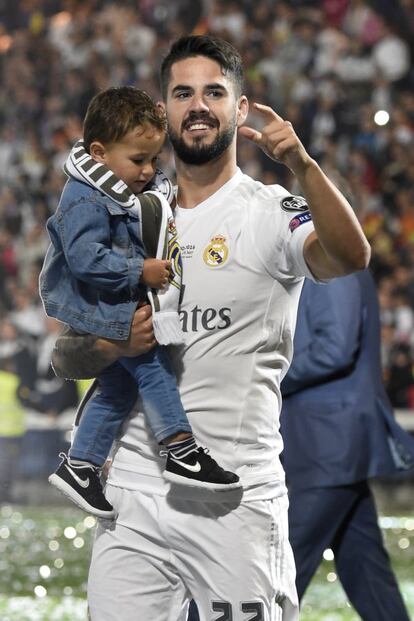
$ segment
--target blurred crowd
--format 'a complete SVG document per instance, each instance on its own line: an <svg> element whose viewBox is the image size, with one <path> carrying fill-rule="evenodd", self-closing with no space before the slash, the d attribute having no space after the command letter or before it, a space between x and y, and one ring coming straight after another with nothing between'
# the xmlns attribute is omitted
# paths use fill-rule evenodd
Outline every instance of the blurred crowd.
<svg viewBox="0 0 414 621"><path fill-rule="evenodd" d="M348 197L373 247L371 267L378 286L382 312L382 344L384 375L391 401L397 408L414 408L413 350L414 344L414 76L412 65L414 33L414 0L321 0L140 0L120 2L101 0L0 0L0 343L0 366L12 363L20 379L20 397L23 403L39 412L55 417L78 400L74 384L56 379L50 367L50 353L60 324L45 317L38 295L38 276L48 242L44 224L56 207L64 181L62 165L74 141L81 136L83 119L89 99L99 90L114 85L134 84L159 99L158 69L171 41L184 33L214 33L234 43L244 58L246 74L245 91L251 101L266 103L291 122L310 153ZM272 163L251 143L240 140L239 163L245 172L267 183L282 183L294 193L300 192L287 168ZM160 164L169 175L174 175L171 151L167 146ZM252 112L248 124L259 127L261 122Z"/></svg>

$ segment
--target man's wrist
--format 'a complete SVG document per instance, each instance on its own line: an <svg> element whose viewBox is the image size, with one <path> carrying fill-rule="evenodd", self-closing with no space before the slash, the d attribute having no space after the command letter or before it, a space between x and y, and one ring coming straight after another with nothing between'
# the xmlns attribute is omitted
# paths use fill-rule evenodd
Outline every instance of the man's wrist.
<svg viewBox="0 0 414 621"><path fill-rule="evenodd" d="M298 179L299 184L303 184L306 183L306 176L309 172L314 171L320 170L319 164L315 160L310 157L306 160L302 165L294 170L292 168L292 171Z"/></svg>
<svg viewBox="0 0 414 621"><path fill-rule="evenodd" d="M109 339L101 338L97 338L94 347L95 352L97 356L100 360L108 363L108 365L114 363L122 354L122 345L123 341L117 341Z"/></svg>

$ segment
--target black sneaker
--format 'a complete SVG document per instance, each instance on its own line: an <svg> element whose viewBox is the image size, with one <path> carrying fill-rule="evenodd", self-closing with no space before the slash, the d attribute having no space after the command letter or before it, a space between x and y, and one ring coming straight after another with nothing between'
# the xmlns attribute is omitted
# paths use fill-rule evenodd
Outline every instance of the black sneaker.
<svg viewBox="0 0 414 621"><path fill-rule="evenodd" d="M79 507L92 515L102 518L111 519L116 517L116 513L112 505L106 500L100 479L100 469L92 465L71 465L67 457L64 453L59 453L62 461L56 472L49 476L48 481L56 487Z"/></svg>
<svg viewBox="0 0 414 621"><path fill-rule="evenodd" d="M220 467L214 459L209 455L207 450L200 447L196 450L184 457L179 459L170 452L168 454L164 474L164 478L171 482L184 485L219 491L223 491L242 487L237 475Z"/></svg>

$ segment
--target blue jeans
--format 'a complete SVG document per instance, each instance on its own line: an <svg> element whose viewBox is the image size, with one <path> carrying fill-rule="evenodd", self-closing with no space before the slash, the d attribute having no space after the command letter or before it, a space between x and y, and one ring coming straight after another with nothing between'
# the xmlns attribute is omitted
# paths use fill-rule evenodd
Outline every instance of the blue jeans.
<svg viewBox="0 0 414 621"><path fill-rule="evenodd" d="M147 353L133 358L123 358L106 369L97 379L98 389L83 411L69 454L72 459L86 460L100 467L104 464L120 426L134 407L139 393L144 406L144 411L148 425L159 443L178 432L188 432L192 431L180 399L175 376L165 347L157 346Z"/></svg>

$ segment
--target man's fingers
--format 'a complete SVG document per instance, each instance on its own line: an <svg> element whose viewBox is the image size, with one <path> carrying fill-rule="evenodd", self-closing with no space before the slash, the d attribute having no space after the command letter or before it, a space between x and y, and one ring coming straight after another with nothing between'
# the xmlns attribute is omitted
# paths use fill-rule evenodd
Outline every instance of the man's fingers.
<svg viewBox="0 0 414 621"><path fill-rule="evenodd" d="M285 120L277 114L271 107L266 105L257 103L255 102L253 105L256 110L260 113L267 117L268 121L275 120L282 122Z"/></svg>
<svg viewBox="0 0 414 621"><path fill-rule="evenodd" d="M250 140L260 144L262 140L262 133L250 127L244 126L243 126L239 128L239 134Z"/></svg>
<svg viewBox="0 0 414 621"><path fill-rule="evenodd" d="M152 314L152 310L150 304L146 304L144 305L139 307L137 311L135 311L134 318L139 323L144 321L149 318Z"/></svg>
<svg viewBox="0 0 414 621"><path fill-rule="evenodd" d="M247 126L243 126L239 128L239 133L246 138L254 142L263 147L268 140L268 130L271 128L278 130L283 129L284 119L277 114L272 108L264 104L254 103L253 105L255 109L265 117L265 128L264 128L266 136L261 132L252 128Z"/></svg>
<svg viewBox="0 0 414 621"><path fill-rule="evenodd" d="M144 306L141 306L135 313L133 319L131 327L131 333L137 334L141 334L152 335L152 312L151 307L148 303Z"/></svg>

